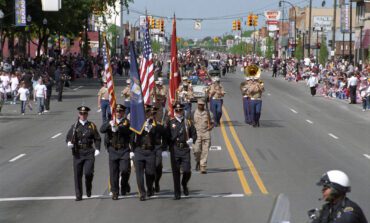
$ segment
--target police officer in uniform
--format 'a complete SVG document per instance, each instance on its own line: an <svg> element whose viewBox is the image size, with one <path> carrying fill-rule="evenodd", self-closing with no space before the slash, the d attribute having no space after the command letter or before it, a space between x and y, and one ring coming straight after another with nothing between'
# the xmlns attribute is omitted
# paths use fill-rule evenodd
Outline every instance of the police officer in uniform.
<svg viewBox="0 0 370 223"><path fill-rule="evenodd" d="M74 177L75 185L76 201L82 200L82 196L83 192L82 187L82 177L84 173L85 179L86 193L87 197L91 197L92 184L94 173L94 168L95 156L99 155L100 151L101 142L101 138L95 124L87 120L89 110L91 109L85 106L81 106L76 109L79 111L79 116L76 123L72 125L68 132L66 137L67 147L72 150L73 157ZM94 150L93 144L95 144L95 148Z"/></svg>
<svg viewBox="0 0 370 223"><path fill-rule="evenodd" d="M167 134L164 125L157 121L156 122L157 113L159 109L157 107L153 107L152 110L152 116L156 125L156 131L157 137L155 137L154 145L155 159L155 175L154 186L154 190L156 193L160 192L160 186L159 182L162 176L162 171L163 167L162 158L163 156L167 156Z"/></svg>
<svg viewBox="0 0 370 223"><path fill-rule="evenodd" d="M248 94L248 90L252 82L250 77L245 77L245 81L241 83L240 88L243 98L243 106L245 121L246 124L250 124L252 123L251 114L251 104L250 95Z"/></svg>
<svg viewBox="0 0 370 223"><path fill-rule="evenodd" d="M339 170L332 170L325 173L321 178L317 185L322 186L322 199L326 201L327 203L323 205L322 209L320 210L318 215L311 215L309 211L311 219L313 219L312 223L367 223L366 218L361 208L354 202L345 196L350 190L350 181L347 175L343 172Z"/></svg>
<svg viewBox="0 0 370 223"><path fill-rule="evenodd" d="M215 125L218 126L220 125L220 120L222 116L222 110L223 100L222 98L224 97L225 93L223 86L220 83L220 78L215 76L213 84L210 86L209 91L210 105L210 109L213 114Z"/></svg>
<svg viewBox="0 0 370 223"><path fill-rule="evenodd" d="M105 145L109 154L109 161L110 181L112 196L112 200L118 200L119 190L121 185L121 195L126 195L130 190L129 179L131 170L130 163L130 157L129 155L130 151L129 144L131 132L129 128L129 122L124 116L126 108L123 104L116 104L116 116L115 120L108 121L103 124L100 129L101 133L105 134ZM121 176L121 181L119 184L119 179Z"/></svg>
<svg viewBox="0 0 370 223"><path fill-rule="evenodd" d="M146 196L150 197L154 195L153 187L153 183L155 178L155 147L156 138L160 136L160 132L157 128L157 124L153 117L153 110L152 106L147 105L145 109L146 116L147 120L146 120L143 132L140 134L133 132L131 139L131 143L133 150L133 154L131 153L130 155L134 160L137 181L139 192L140 201L146 200ZM145 174L145 181L147 189L145 189L144 178Z"/></svg>
<svg viewBox="0 0 370 223"><path fill-rule="evenodd" d="M181 182L183 188L183 192L185 196L189 196L189 191L187 185L190 179L191 175L191 167L190 152L192 145L196 142L197 136L196 130L194 126L191 121L185 119L184 114L184 105L177 102L173 105L174 113L174 118L170 119L167 125L167 130L169 145L171 156L171 165L173 174L174 186L175 200L181 199L180 176L180 168L182 169L183 175Z"/></svg>

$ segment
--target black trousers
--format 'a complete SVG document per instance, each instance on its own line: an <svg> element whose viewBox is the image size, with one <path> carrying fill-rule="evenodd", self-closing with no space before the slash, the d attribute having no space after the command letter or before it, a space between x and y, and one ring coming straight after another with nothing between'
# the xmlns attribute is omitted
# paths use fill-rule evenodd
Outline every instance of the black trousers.
<svg viewBox="0 0 370 223"><path fill-rule="evenodd" d="M52 95L51 91L49 92L48 90L47 94L47 98L45 100L45 108L46 110L50 110L50 105L51 93Z"/></svg>
<svg viewBox="0 0 370 223"><path fill-rule="evenodd" d="M191 174L191 166L190 153L190 149L188 148L181 148L181 149L175 146L171 149L171 164L173 176L174 186L174 190L175 196L180 196L181 194L180 179L180 169L182 169L183 173L183 178L182 176L181 184L183 187L187 187L188 181L190 180Z"/></svg>
<svg viewBox="0 0 370 223"><path fill-rule="evenodd" d="M130 152L129 148L117 150L111 147L108 148L109 158L109 167L110 177L111 191L114 195L119 193L119 189L121 188L121 194L122 194L128 190L129 185L130 171L131 173L130 161L129 152ZM121 182L119 182L120 176L121 178Z"/></svg>
<svg viewBox="0 0 370 223"><path fill-rule="evenodd" d="M85 176L85 180L86 192L87 192L91 193L92 187L92 183L94 175L94 165L95 159L94 154L95 150L93 149L87 149L83 150L77 151L73 158L74 175L75 191L76 197L82 197L83 193L82 184L82 178L84 174Z"/></svg>
<svg viewBox="0 0 370 223"><path fill-rule="evenodd" d="M153 183L155 176L155 152L152 150L144 150L140 148L136 148L134 154L135 154L134 159L136 174L137 182L140 196L146 196L147 192L148 191L152 192L153 188ZM147 190L145 188L145 184L146 182ZM144 182L144 174L145 176L145 183Z"/></svg>
<svg viewBox="0 0 370 223"><path fill-rule="evenodd" d="M310 87L310 91L312 96L316 95L316 86L312 87Z"/></svg>
<svg viewBox="0 0 370 223"><path fill-rule="evenodd" d="M159 182L162 176L163 163L162 162L162 150L160 146L156 146L155 151L155 184L159 184Z"/></svg>
<svg viewBox="0 0 370 223"><path fill-rule="evenodd" d="M355 104L356 104L356 90L357 86L350 86L350 103Z"/></svg>
<svg viewBox="0 0 370 223"><path fill-rule="evenodd" d="M60 81L59 83L58 94L58 101L62 101L62 97L64 85L64 81Z"/></svg>

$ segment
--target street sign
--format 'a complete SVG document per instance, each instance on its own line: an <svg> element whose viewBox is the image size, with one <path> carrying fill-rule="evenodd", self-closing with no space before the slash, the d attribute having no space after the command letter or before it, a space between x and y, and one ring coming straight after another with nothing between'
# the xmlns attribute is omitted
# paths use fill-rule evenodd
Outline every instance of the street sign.
<svg viewBox="0 0 370 223"><path fill-rule="evenodd" d="M313 19L313 26L311 27L323 27L323 31L330 31L332 28L332 23L333 17L331 16L314 16Z"/></svg>
<svg viewBox="0 0 370 223"><path fill-rule="evenodd" d="M201 21L200 20L196 20L194 24L194 29L197 30L201 30Z"/></svg>

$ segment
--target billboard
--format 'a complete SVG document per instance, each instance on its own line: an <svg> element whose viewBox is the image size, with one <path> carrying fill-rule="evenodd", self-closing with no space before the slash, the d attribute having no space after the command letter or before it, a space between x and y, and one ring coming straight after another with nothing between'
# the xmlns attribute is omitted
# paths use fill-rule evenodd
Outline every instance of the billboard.
<svg viewBox="0 0 370 223"><path fill-rule="evenodd" d="M15 26L25 26L27 25L26 16L26 0L15 0Z"/></svg>
<svg viewBox="0 0 370 223"><path fill-rule="evenodd" d="M275 21L280 19L281 12L276 10L269 10L264 12L266 19L266 21Z"/></svg>
<svg viewBox="0 0 370 223"><path fill-rule="evenodd" d="M323 31L331 31L332 29L332 23L333 17L331 16L314 16L313 19L313 23L312 27L323 27Z"/></svg>

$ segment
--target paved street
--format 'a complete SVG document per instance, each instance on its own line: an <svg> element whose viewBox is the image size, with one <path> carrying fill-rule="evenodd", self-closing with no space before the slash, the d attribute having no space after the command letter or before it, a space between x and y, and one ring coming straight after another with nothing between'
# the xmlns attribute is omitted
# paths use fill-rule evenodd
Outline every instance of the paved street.
<svg viewBox="0 0 370 223"><path fill-rule="evenodd" d="M52 100L50 113L40 116L34 111L27 111L25 116L19 116L19 105L6 105L0 118L0 180L0 222L82 222L118 222L125 216L125 222L249 222L258 223L267 222L277 196L281 193L286 194L290 200L291 222L307 222L306 213L308 209L320 207L321 188L314 185L324 172L331 169L341 169L349 175L352 183L352 191L348 196L359 203L365 213L370 213L370 197L368 193L370 185L370 113L361 111L360 106L350 105L346 102L310 96L309 89L301 84L291 83L279 78L273 80L270 73L262 73L266 91L263 97L261 128L254 128L244 124L241 95L239 85L243 78L240 72L236 74L229 74L221 80L226 92L221 126L214 129L212 136L212 145L221 147L221 150L211 150L209 157L209 173L203 176L194 171L189 184L190 196L178 201L173 200L173 186L169 158L164 159L165 171L161 183L161 194L141 203L137 196L136 178L133 170L130 181L132 190L130 195L113 202L108 193L108 156L105 150L96 158L93 188L93 198L75 202L71 151L66 148L65 141L66 132L76 119L76 107L83 104L92 108L89 119L101 126L101 114L97 112L97 92L100 84L89 81L77 81L66 91L62 104ZM117 97L123 88L124 79L118 79L116 85ZM122 103L122 97L117 100Z"/></svg>

